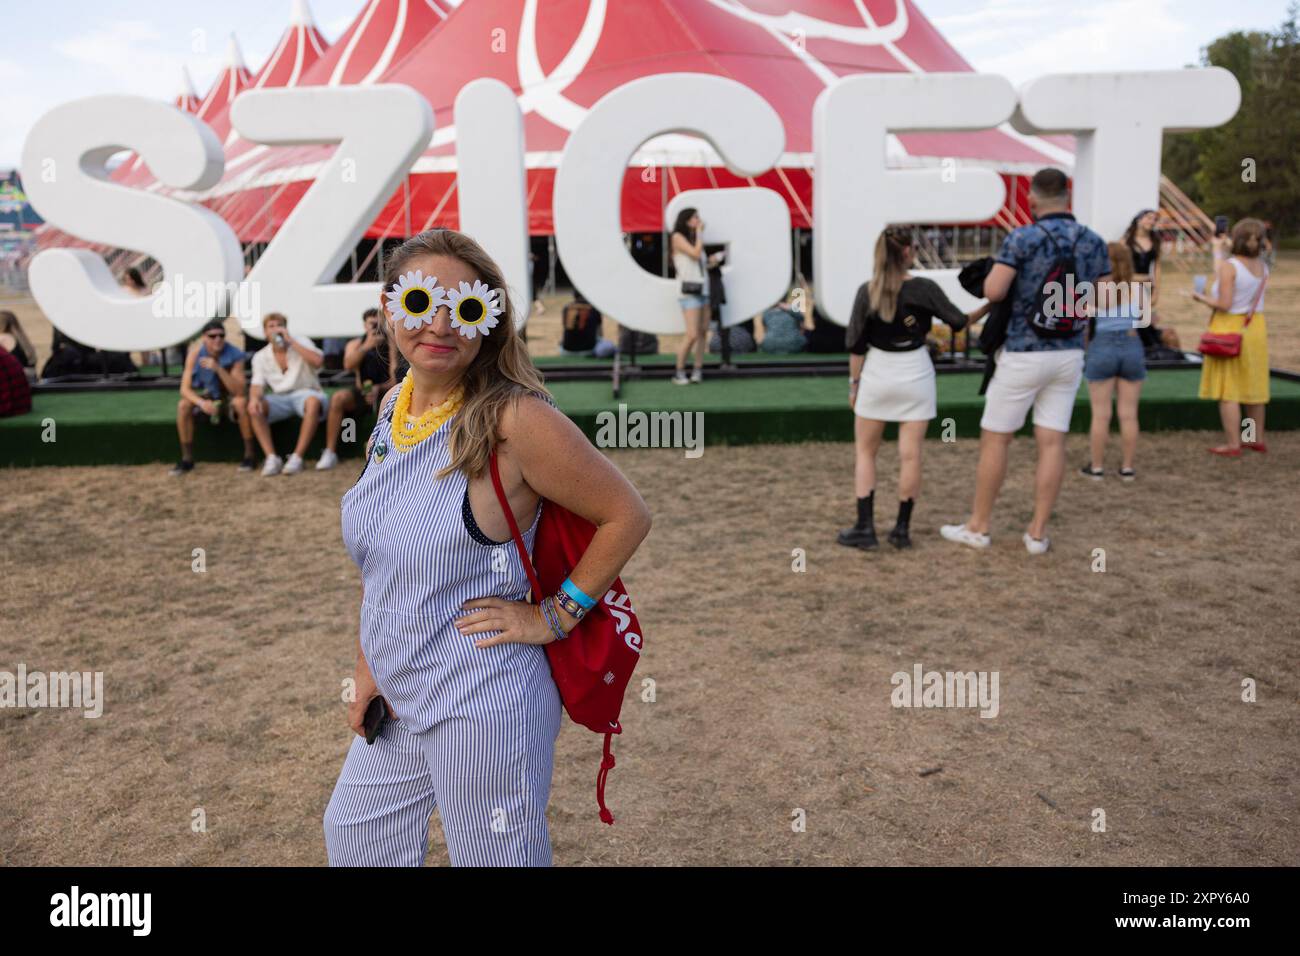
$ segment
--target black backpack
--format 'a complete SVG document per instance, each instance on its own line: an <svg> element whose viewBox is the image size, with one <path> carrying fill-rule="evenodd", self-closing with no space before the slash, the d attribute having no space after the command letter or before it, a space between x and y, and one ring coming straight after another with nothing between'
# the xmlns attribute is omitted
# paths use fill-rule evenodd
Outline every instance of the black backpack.
<svg viewBox="0 0 1300 956"><path fill-rule="evenodd" d="M1029 327L1040 337L1053 339L1073 337L1084 330L1089 320L1083 299L1091 283L1075 283L1072 277L1076 268L1075 251L1084 231L1081 227L1068 253L1062 254L1051 232L1039 224L1034 224L1046 234L1055 252L1055 257L1039 291L1037 307L1028 320Z"/></svg>

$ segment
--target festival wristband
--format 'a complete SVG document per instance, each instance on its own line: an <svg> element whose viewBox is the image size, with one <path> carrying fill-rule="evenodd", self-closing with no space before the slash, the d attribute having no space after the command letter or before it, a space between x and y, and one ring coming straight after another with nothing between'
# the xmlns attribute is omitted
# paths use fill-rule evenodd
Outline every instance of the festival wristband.
<svg viewBox="0 0 1300 956"><path fill-rule="evenodd" d="M596 605L596 600L588 596L579 588L573 583L571 578L566 578L561 586L561 590L585 609L589 610Z"/></svg>
<svg viewBox="0 0 1300 956"><path fill-rule="evenodd" d="M557 606L580 622L588 610L582 606L562 590L557 592L554 596Z"/></svg>

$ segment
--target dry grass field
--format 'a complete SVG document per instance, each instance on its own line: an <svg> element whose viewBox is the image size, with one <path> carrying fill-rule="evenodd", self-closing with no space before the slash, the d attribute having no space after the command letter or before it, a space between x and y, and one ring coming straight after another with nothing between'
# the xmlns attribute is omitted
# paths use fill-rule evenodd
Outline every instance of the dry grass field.
<svg viewBox="0 0 1300 956"><path fill-rule="evenodd" d="M864 554L833 543L851 510L850 445L709 448L698 461L664 449L613 453L654 509L655 530L624 573L648 640L637 678L654 680L653 703L629 690L609 795L617 826L599 824L593 802L599 738L569 723L561 732L550 812L557 864L1024 864L1155 865L1300 864L1299 630L1295 596L1300 585L1300 442L1276 435L1272 454L1225 462L1204 454L1211 434L1167 433L1144 438L1137 484L1067 478L1046 558L1029 559L1018 540L1030 509L1032 448L1018 439L988 553L955 550L936 536L938 524L963 517L973 480L976 442L930 443L914 551ZM99 720L68 711L0 709L0 862L8 864L324 864L321 817L350 740L339 695L354 655L360 581L340 542L339 499L360 469L351 461L333 472L263 480L209 464L180 482L158 467L9 470L0 475L1 669L104 671L106 708ZM927 669L998 671L1001 713L987 720L972 710L891 708L892 673ZM880 500L893 499L897 457L892 443L882 451ZM429 863L447 862L436 820ZM193 548L206 549L206 573L191 570ZM1070 436L1070 460L1077 468L1084 440ZM1244 679L1256 683L1257 702L1242 702ZM794 549L804 549L807 570L792 571ZM1105 811L1106 832L1092 831L1095 809ZM1105 573L1092 570L1097 548L1105 550ZM206 832L190 825L202 809Z"/></svg>

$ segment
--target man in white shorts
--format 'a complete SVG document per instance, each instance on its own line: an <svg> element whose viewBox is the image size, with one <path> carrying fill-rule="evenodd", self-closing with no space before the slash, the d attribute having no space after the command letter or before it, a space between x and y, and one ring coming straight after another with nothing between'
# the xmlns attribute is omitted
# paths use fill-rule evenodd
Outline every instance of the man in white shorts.
<svg viewBox="0 0 1300 956"><path fill-rule="evenodd" d="M1098 234L1078 223L1070 212L1069 182L1061 170L1040 169L1031 182L1030 208L1036 222L1017 229L1007 236L985 281L984 294L993 303L1012 297L1005 345L996 354L996 370L986 393L974 503L966 523L941 527L943 538L978 549L988 548L992 510L1005 477L1009 448L1015 433L1022 428L1031 407L1038 454L1033 517L1022 539L1030 554L1045 554L1051 544L1045 531L1065 473L1065 439L1082 374L1085 347L1083 326L1071 335L1056 338L1035 329L1048 324L1040 312L1042 287L1060 258L1073 258L1073 282L1076 289L1110 274L1106 243Z"/></svg>
<svg viewBox="0 0 1300 956"><path fill-rule="evenodd" d="M317 377L317 370L323 365L323 354L310 340L290 335L287 328L287 319L279 313L270 313L263 319L263 329L268 344L253 355L248 409L255 436L266 457L261 475L296 474L303 469L303 458L328 403ZM302 419L297 446L286 462L275 452L270 425L294 414Z"/></svg>

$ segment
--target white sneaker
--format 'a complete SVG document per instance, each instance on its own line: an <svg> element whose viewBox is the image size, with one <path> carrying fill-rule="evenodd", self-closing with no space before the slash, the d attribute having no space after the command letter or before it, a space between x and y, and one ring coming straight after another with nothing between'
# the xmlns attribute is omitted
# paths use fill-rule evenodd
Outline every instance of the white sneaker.
<svg viewBox="0 0 1300 956"><path fill-rule="evenodd" d="M334 468L338 463L338 456L333 450L325 449L315 467L316 470L328 470Z"/></svg>
<svg viewBox="0 0 1300 956"><path fill-rule="evenodd" d="M280 456L273 454L266 458L261 474L264 477L274 476L280 474L284 466L284 461Z"/></svg>
<svg viewBox="0 0 1300 956"><path fill-rule="evenodd" d="M680 373L675 374L671 381L676 385L687 385L691 382L684 373L678 372Z"/></svg>
<svg viewBox="0 0 1300 956"><path fill-rule="evenodd" d="M973 532L963 524L957 525L945 525L940 528L941 537L949 541L962 544L977 549L987 549L991 543L990 535Z"/></svg>
<svg viewBox="0 0 1300 956"><path fill-rule="evenodd" d="M304 462L302 458L295 453L290 455L284 465L282 474L287 475L291 475L299 473L303 470Z"/></svg>
<svg viewBox="0 0 1300 956"><path fill-rule="evenodd" d="M693 383L701 383L703 380L702 370L697 368L693 372L689 380Z"/></svg>
<svg viewBox="0 0 1300 956"><path fill-rule="evenodd" d="M1050 547L1050 538L1037 539L1032 537L1026 532L1021 536L1025 546L1029 554L1034 555L1041 555L1047 553Z"/></svg>

